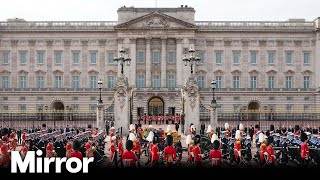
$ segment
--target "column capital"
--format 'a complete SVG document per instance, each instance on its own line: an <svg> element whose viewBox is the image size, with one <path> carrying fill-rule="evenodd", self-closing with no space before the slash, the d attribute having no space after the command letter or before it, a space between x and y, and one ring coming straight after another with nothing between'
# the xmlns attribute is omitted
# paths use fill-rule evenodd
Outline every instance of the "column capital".
<svg viewBox="0 0 320 180"><path fill-rule="evenodd" d="M48 40L45 40L47 46L52 46L54 41L55 40L50 39L46 39Z"/></svg>
<svg viewBox="0 0 320 180"><path fill-rule="evenodd" d="M98 40L99 46L105 46L105 45L107 41L106 39L100 39Z"/></svg>
<svg viewBox="0 0 320 180"><path fill-rule="evenodd" d="M146 37L145 39L147 44L150 44L152 39L152 37Z"/></svg>
<svg viewBox="0 0 320 180"><path fill-rule="evenodd" d="M243 45L244 46L248 46L248 45L250 41L249 39L241 39L241 41Z"/></svg>
<svg viewBox="0 0 320 180"><path fill-rule="evenodd" d="M20 40L10 40L11 46L17 46L17 45L19 41Z"/></svg>
<svg viewBox="0 0 320 180"><path fill-rule="evenodd" d="M34 46L36 42L37 41L33 39L29 39L28 42L29 46Z"/></svg>
<svg viewBox="0 0 320 180"><path fill-rule="evenodd" d="M163 45L164 44L167 42L167 37L161 37L161 41Z"/></svg>
<svg viewBox="0 0 320 180"><path fill-rule="evenodd" d="M260 46L266 46L267 42L267 40L263 39L259 40L258 41Z"/></svg>
<svg viewBox="0 0 320 180"><path fill-rule="evenodd" d="M82 39L80 40L83 46L87 46L89 41L88 39Z"/></svg>
<svg viewBox="0 0 320 180"><path fill-rule="evenodd" d="M64 46L70 46L71 44L71 39L63 39Z"/></svg>
<svg viewBox="0 0 320 180"><path fill-rule="evenodd" d="M230 46L232 42L232 40L230 39L225 39L223 40L224 42L224 46Z"/></svg>
<svg viewBox="0 0 320 180"><path fill-rule="evenodd" d="M302 40L294 40L295 45L297 46L301 46L302 44Z"/></svg>
<svg viewBox="0 0 320 180"><path fill-rule="evenodd" d="M206 44L209 46L214 46L214 40L212 39L208 39L207 41L206 39Z"/></svg>
<svg viewBox="0 0 320 180"><path fill-rule="evenodd" d="M283 46L284 44L284 40L278 39L275 41L277 42L277 46Z"/></svg>

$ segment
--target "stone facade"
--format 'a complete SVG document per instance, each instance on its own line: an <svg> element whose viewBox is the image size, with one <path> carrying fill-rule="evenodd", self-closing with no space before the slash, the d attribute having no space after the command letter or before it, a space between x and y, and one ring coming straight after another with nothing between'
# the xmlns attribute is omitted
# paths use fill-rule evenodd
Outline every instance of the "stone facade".
<svg viewBox="0 0 320 180"><path fill-rule="evenodd" d="M163 114L173 113L181 113L181 88L186 82L190 74L190 68L183 65L182 59L190 47L194 48L202 59L201 63L195 67L195 74L198 78L201 105L208 106L211 100L210 82L215 78L220 87L216 89L218 110L231 110L243 108L247 108L251 102L256 102L256 109L270 108L285 109L318 109L320 102L318 88L320 84L320 60L320 43L319 18L312 22L296 19L279 22L230 22L198 21L194 20L195 9L189 7L173 8L146 8L120 7L118 11L118 22L103 21L99 22L33 22L16 19L0 22L0 55L1 97L0 102L2 109L16 110L21 109L34 110L39 105L55 108L54 102L60 101L66 106L87 110L96 105L99 91L96 86L99 79L103 80L103 99L106 104L112 104L116 79L120 74L120 66L115 66L112 58L118 54L118 50L123 47L132 59L130 66L126 66L124 70L130 86L133 87L131 98L133 102L133 119L139 114L152 113L148 105L154 96L163 100L163 106L153 111Z"/></svg>

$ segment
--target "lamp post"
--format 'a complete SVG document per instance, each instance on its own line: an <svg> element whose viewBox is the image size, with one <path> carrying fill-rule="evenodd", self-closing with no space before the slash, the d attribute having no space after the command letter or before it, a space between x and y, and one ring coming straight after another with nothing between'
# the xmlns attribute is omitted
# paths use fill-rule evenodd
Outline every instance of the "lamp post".
<svg viewBox="0 0 320 180"><path fill-rule="evenodd" d="M193 68L194 65L198 65L198 62L202 59L200 59L199 55L196 55L195 57L195 50L191 48L190 48L188 52L189 54L189 58L185 53L183 60L183 61L186 67L189 63L189 65L191 69L191 73L192 75L194 71Z"/></svg>
<svg viewBox="0 0 320 180"><path fill-rule="evenodd" d="M121 73L123 76L124 72L124 68L125 62L127 62L127 66L130 66L131 59L129 55L128 54L126 59L125 56L125 51L123 47L119 50L120 56L118 57L114 57L114 61L116 62L116 67L119 63L121 66Z"/></svg>
<svg viewBox="0 0 320 180"><path fill-rule="evenodd" d="M100 91L100 95L99 99L98 103L99 101L99 104L103 104L101 93L103 85L103 83L101 79L98 81L98 87Z"/></svg>

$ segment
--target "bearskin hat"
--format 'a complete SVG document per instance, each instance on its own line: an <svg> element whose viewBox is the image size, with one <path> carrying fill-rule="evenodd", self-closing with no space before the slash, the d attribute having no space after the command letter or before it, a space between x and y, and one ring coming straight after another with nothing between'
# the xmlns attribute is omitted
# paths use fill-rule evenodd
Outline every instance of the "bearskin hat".
<svg viewBox="0 0 320 180"><path fill-rule="evenodd" d="M46 126L45 122L44 124L43 122L42 127L45 128Z"/></svg>
<svg viewBox="0 0 320 180"><path fill-rule="evenodd" d="M220 142L217 140L216 139L213 143L213 149L218 150L220 146Z"/></svg>
<svg viewBox="0 0 320 180"><path fill-rule="evenodd" d="M194 143L196 144L200 144L201 142L201 136L200 135L196 135L194 138Z"/></svg>
<svg viewBox="0 0 320 180"><path fill-rule="evenodd" d="M308 138L306 134L307 133L302 132L301 134L301 138L300 136L302 142L306 141Z"/></svg>
<svg viewBox="0 0 320 180"><path fill-rule="evenodd" d="M266 136L269 137L270 135L270 131L268 129L266 132Z"/></svg>
<svg viewBox="0 0 320 180"><path fill-rule="evenodd" d="M294 127L295 131L299 131L300 129L299 125L295 125L295 129Z"/></svg>
<svg viewBox="0 0 320 180"><path fill-rule="evenodd" d="M270 131L274 131L274 125L270 125Z"/></svg>
<svg viewBox="0 0 320 180"><path fill-rule="evenodd" d="M173 142L173 136L171 135L167 135L166 140L167 147L168 146L172 146Z"/></svg>
<svg viewBox="0 0 320 180"><path fill-rule="evenodd" d="M8 135L9 131L7 128L2 128L1 133L1 137L7 135Z"/></svg>
<svg viewBox="0 0 320 180"><path fill-rule="evenodd" d="M271 143L273 143L274 140L272 136L270 136L269 138L268 136L267 143L268 147Z"/></svg>
<svg viewBox="0 0 320 180"><path fill-rule="evenodd" d="M255 127L256 129L260 129L260 126L259 125L255 125Z"/></svg>
<svg viewBox="0 0 320 180"><path fill-rule="evenodd" d="M72 146L73 150L80 151L81 147L81 145L79 141L78 140L74 140L73 143L73 148Z"/></svg>
<svg viewBox="0 0 320 180"><path fill-rule="evenodd" d="M90 124L88 124L88 129L91 129L92 127L92 125Z"/></svg>
<svg viewBox="0 0 320 180"><path fill-rule="evenodd" d="M154 136L153 139L153 144L159 143L159 137L158 136Z"/></svg>
<svg viewBox="0 0 320 180"><path fill-rule="evenodd" d="M129 140L127 140L126 143L126 149L130 151L131 149L132 151L133 145L133 141Z"/></svg>

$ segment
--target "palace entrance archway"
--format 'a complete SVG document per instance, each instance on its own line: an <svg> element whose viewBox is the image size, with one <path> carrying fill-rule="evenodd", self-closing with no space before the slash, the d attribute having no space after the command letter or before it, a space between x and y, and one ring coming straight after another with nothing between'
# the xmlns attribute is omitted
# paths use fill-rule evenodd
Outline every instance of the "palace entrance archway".
<svg viewBox="0 0 320 180"><path fill-rule="evenodd" d="M151 116L156 116L161 114L162 116L164 113L164 101L159 97L155 97L151 98L148 102L148 114L153 115Z"/></svg>
<svg viewBox="0 0 320 180"><path fill-rule="evenodd" d="M251 101L248 105L248 109L249 111L248 116L249 120L259 120L260 118L260 112L259 114L260 107L260 103L256 101Z"/></svg>

